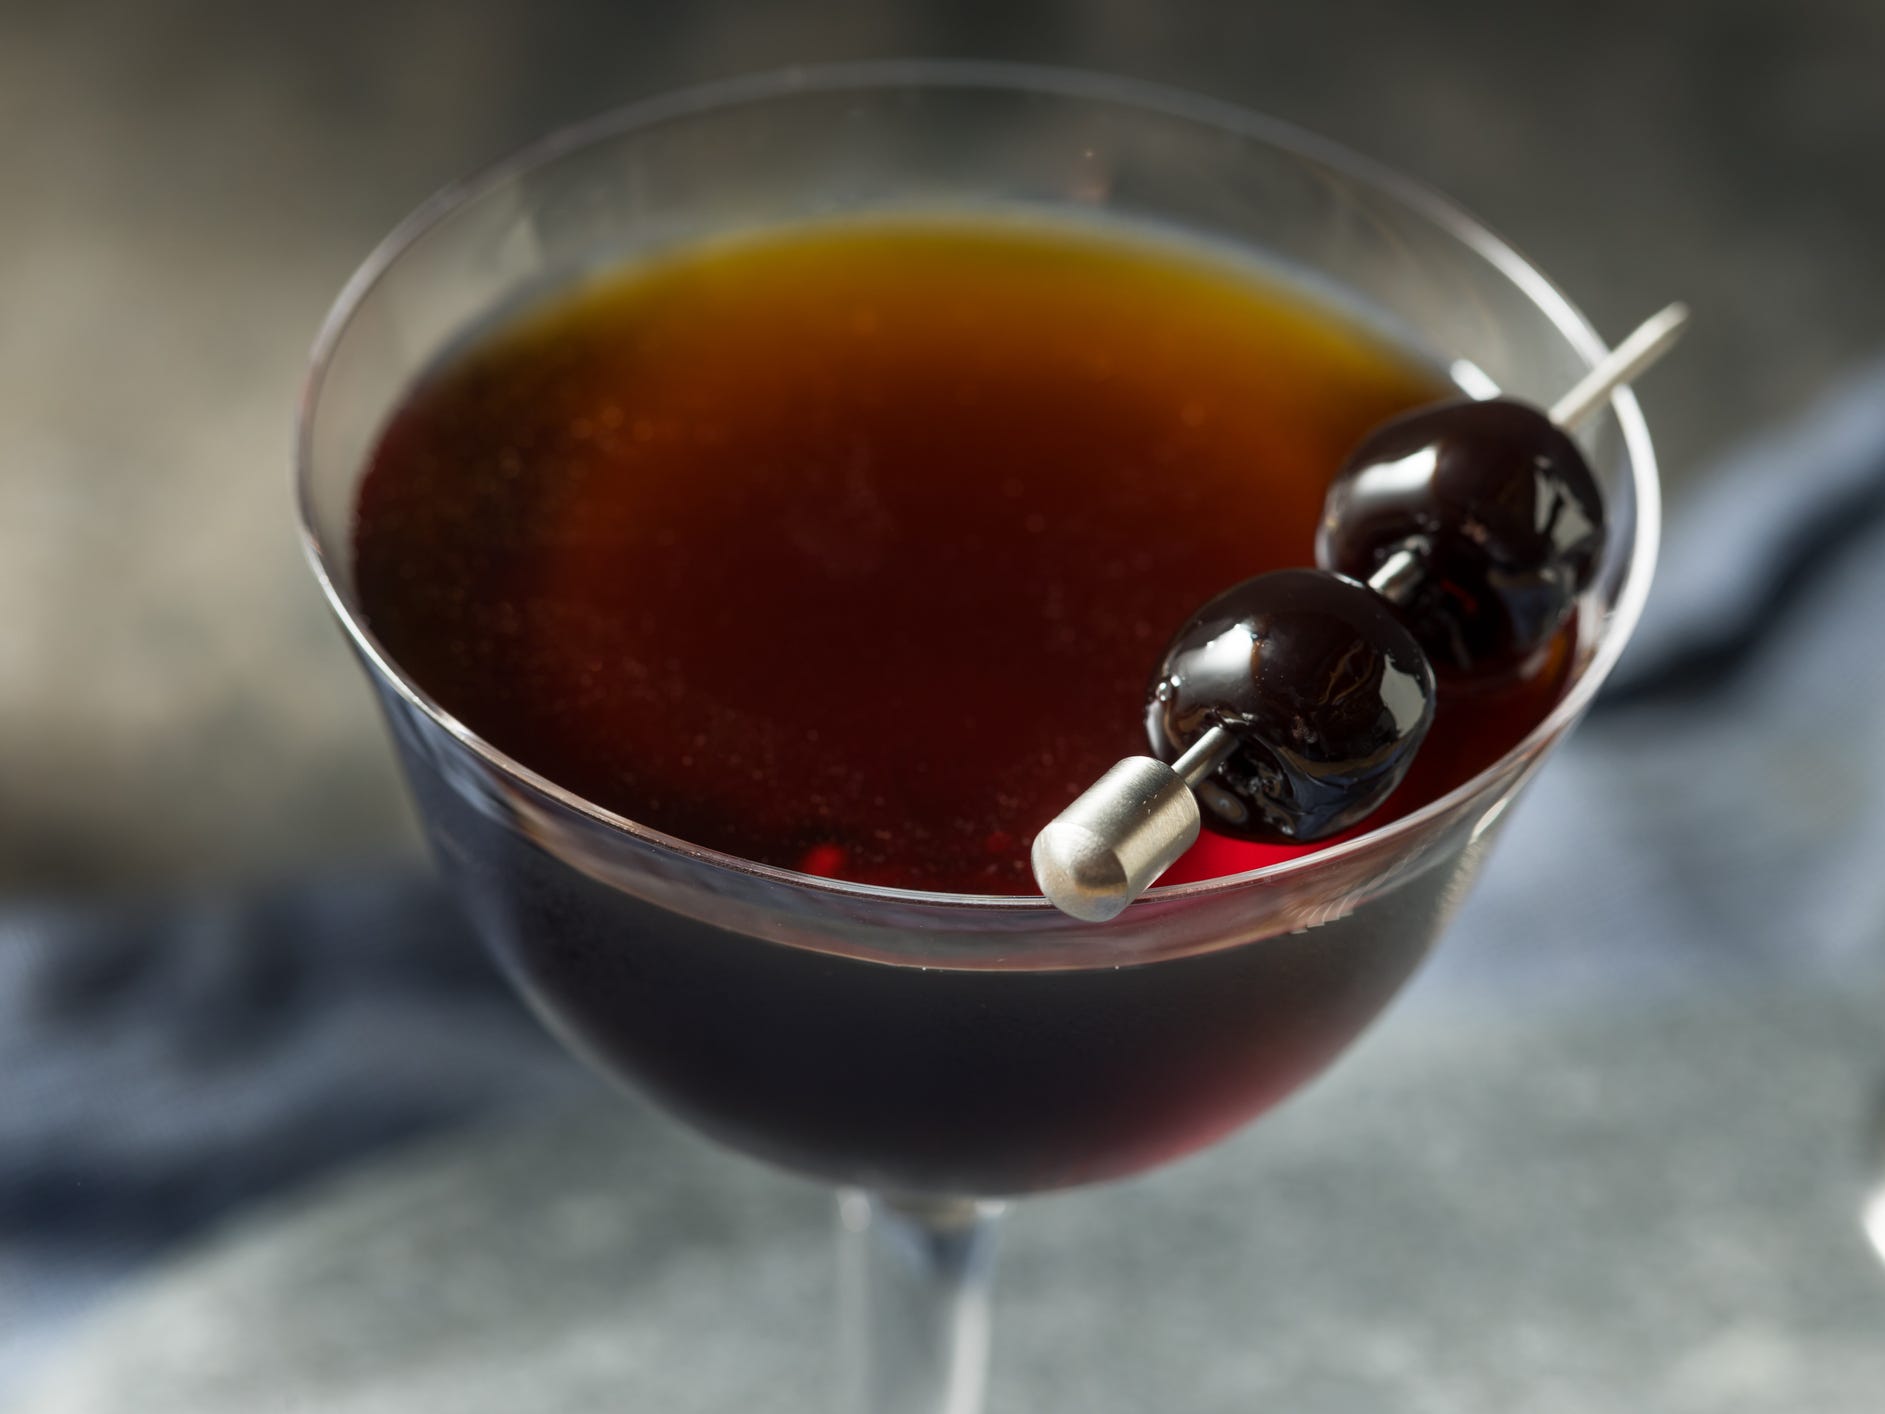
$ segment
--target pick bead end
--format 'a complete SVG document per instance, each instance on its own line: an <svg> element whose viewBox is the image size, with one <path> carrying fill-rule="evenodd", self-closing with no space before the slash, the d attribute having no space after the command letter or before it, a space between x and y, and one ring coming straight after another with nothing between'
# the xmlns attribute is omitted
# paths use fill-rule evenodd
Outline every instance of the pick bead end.
<svg viewBox="0 0 1885 1414"><path fill-rule="evenodd" d="M1032 870L1043 893L1059 910L1083 921L1106 922L1118 916L1198 839L1201 822L1199 807L1184 776L1165 763L1149 757L1130 757L1115 765L1035 836L1031 853Z"/></svg>

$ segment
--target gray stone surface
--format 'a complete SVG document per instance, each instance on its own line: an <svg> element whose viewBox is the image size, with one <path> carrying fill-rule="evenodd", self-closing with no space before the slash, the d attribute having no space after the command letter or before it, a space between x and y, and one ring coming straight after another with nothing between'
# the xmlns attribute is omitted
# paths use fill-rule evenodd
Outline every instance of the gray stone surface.
<svg viewBox="0 0 1885 1414"><path fill-rule="evenodd" d="M1855 1142L1885 1076L1884 978L1829 987L1699 988L1682 1001L1503 1023L1423 1006L1376 1033L1307 1096L1214 1153L1134 1184L1029 1202L1016 1210L1003 1258L991 1409L1329 1414L1590 1414L1872 1414L1885 1390L1885 1276L1857 1236L1864 1152ZM830 1219L819 1191L722 1155L625 1105L471 1136L397 1157L257 1214L112 1304L14 1407L18 1414L498 1411L813 1409L827 1407Z"/></svg>
<svg viewBox="0 0 1885 1414"><path fill-rule="evenodd" d="M1612 333L1673 294L1692 299L1701 317L1683 356L1648 386L1647 405L1678 480L1705 455L1792 410L1882 338L1885 171L1885 7L1866 3L1502 5L1464 1L1331 6L1091 0L974 10L938 0L527 4L506 0L295 5L14 0L0 10L0 685L0 889L215 880L408 847L411 832L368 701L298 561L286 491L288 430L305 348L328 300L375 239L431 188L549 127L660 88L785 63L885 55L958 54L1063 62L1166 80L1266 109L1331 134L1450 190L1537 258Z"/></svg>

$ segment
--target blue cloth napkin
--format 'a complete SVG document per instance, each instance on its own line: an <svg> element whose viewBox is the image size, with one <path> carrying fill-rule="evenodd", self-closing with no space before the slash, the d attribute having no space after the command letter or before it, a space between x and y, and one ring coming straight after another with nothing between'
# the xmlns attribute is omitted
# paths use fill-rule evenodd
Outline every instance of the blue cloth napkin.
<svg viewBox="0 0 1885 1414"><path fill-rule="evenodd" d="M1697 967L1752 978L1857 965L1885 952L1885 365L1828 398L1797 426L1753 444L1721 466L1672 516L1649 609L1616 675L1577 734L1514 808L1495 856L1411 1004L1528 1006L1648 1001L1693 982Z"/></svg>
<svg viewBox="0 0 1885 1414"><path fill-rule="evenodd" d="M1885 949L1885 389L1881 367L1789 429L1733 457L1675 517L1650 612L1613 688L1512 814L1488 874L1405 1006L1433 1010L1645 1004L1710 972L1759 976L1844 966ZM46 906L0 910L0 1390L63 1320L128 1274L221 1217L380 1147L510 1108L559 1104L595 1094L599 1085L548 1040L492 971L438 884L420 874L321 880L235 898L182 900L154 907Z"/></svg>
<svg viewBox="0 0 1885 1414"><path fill-rule="evenodd" d="M164 906L34 907L0 913L0 1394L64 1322L119 1280L218 1218L374 1150L510 1107L553 1104L594 1094L601 1084L559 1051L497 976L441 888L425 875L403 873L314 882L234 898L178 901Z"/></svg>

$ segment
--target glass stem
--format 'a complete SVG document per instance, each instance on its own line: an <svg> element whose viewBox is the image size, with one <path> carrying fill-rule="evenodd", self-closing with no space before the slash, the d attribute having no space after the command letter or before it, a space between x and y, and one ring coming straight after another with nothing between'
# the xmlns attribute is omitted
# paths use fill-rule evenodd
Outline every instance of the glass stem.
<svg viewBox="0 0 1885 1414"><path fill-rule="evenodd" d="M981 1414L987 1375L991 1290L996 1230L1004 1204L966 1199L906 1198L848 1188L838 1194L840 1409L849 1414Z"/></svg>

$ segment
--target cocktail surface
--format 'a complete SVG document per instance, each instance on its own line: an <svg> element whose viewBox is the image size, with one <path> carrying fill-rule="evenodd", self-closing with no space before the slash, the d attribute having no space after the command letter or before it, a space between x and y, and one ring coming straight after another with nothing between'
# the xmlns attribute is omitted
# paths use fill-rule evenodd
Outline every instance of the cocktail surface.
<svg viewBox="0 0 1885 1414"><path fill-rule="evenodd" d="M368 627L403 671L446 710L503 752L592 802L685 841L769 864L868 883L967 893L1033 893L1027 844L1045 822L1120 756L1144 751L1144 692L1168 637L1201 602L1254 573L1311 562L1324 489L1347 453L1387 416L1450 392L1435 372L1297 289L1224 256L1102 227L1002 219L884 218L744 235L662 256L563 292L467 344L412 390L384 432L361 488L355 529L356 589ZM1500 757L1550 709L1571 657L1562 643L1540 674L1497 691L1444 698L1412 773L1369 827L1430 801ZM1207 837L1166 880L1235 873L1304 851Z"/></svg>

